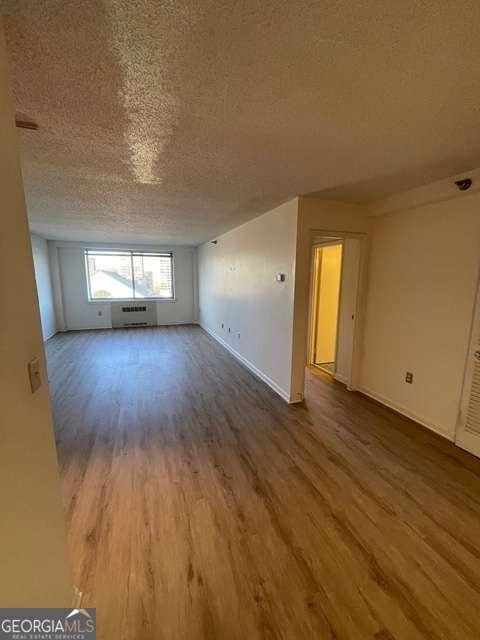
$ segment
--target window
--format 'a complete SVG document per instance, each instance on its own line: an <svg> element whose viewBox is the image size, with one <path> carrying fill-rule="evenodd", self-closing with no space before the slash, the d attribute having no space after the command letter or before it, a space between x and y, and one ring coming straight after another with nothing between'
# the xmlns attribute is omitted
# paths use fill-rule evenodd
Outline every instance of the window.
<svg viewBox="0 0 480 640"><path fill-rule="evenodd" d="M152 298L157 299L174 299L173 274L173 258L171 253L138 252L132 251L85 250L85 257L89 300L124 300Z"/></svg>

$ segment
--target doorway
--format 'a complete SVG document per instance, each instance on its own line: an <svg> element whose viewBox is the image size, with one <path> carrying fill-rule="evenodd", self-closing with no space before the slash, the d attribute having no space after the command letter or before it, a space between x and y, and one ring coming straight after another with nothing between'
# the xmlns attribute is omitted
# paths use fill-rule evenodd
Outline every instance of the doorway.
<svg viewBox="0 0 480 640"><path fill-rule="evenodd" d="M305 376L305 366L313 374L325 372L350 390L357 389L362 322L362 308L364 301L366 263L368 250L366 235L352 232L323 233L319 230L312 233L308 317L308 324L305 336L306 340L306 353L303 357L303 365L302 392L304 388ZM330 295L323 296L323 279L330 280ZM330 313L324 312L326 306ZM321 319L329 317L327 322Z"/></svg>
<svg viewBox="0 0 480 640"><path fill-rule="evenodd" d="M336 242L326 242L314 247L313 266L313 288L311 336L310 365L320 369L333 376L336 372L340 292L342 267L343 244L340 240Z"/></svg>

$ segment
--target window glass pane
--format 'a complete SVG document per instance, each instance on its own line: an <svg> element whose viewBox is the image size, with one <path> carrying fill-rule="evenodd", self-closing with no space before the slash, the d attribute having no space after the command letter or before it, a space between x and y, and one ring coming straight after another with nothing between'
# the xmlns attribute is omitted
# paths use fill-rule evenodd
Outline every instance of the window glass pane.
<svg viewBox="0 0 480 640"><path fill-rule="evenodd" d="M172 254L145 253L128 251L113 251L85 250L90 299L107 299L118 300L140 298L173 298L173 279Z"/></svg>
<svg viewBox="0 0 480 640"><path fill-rule="evenodd" d="M133 254L133 265L135 285L135 298L146 298L150 297L161 298L173 298L172 269L172 259L170 255L163 256L143 254Z"/></svg>
<svg viewBox="0 0 480 640"><path fill-rule="evenodd" d="M87 259L88 271L90 290L90 295L91 299L109 299L134 298L132 279L131 258L129 253L121 254L114 254L95 252L87 252Z"/></svg>

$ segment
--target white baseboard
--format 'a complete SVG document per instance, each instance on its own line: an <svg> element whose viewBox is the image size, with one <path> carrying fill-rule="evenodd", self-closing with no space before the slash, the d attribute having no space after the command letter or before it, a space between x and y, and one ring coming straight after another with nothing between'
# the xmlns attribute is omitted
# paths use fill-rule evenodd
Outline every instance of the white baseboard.
<svg viewBox="0 0 480 640"><path fill-rule="evenodd" d="M334 376L334 379L346 385L347 383L347 377L342 374L335 372Z"/></svg>
<svg viewBox="0 0 480 640"><path fill-rule="evenodd" d="M256 376L259 378L281 397L285 402L291 403L290 394L282 388L274 381L233 348L214 332L203 324L199 323L199 326L218 342L222 346Z"/></svg>
<svg viewBox="0 0 480 640"><path fill-rule="evenodd" d="M51 338L59 332L57 331L55 331L53 332L44 338L43 337L43 342L45 342Z"/></svg>
<svg viewBox="0 0 480 640"><path fill-rule="evenodd" d="M62 332L77 331L81 331L102 330L113 329L112 325L98 326L90 326L68 327L60 331ZM181 325L198 324L194 321L189 321L179 321L158 323L151 326L172 326ZM127 328L144 328L142 327L124 327Z"/></svg>
<svg viewBox="0 0 480 640"><path fill-rule="evenodd" d="M363 386L360 386L356 389L361 393L392 409L410 419L416 422L443 437L451 441L454 441L454 436L450 434L441 428L406 408L375 392Z"/></svg>
<svg viewBox="0 0 480 640"><path fill-rule="evenodd" d="M101 330L105 330L112 329L111 325L100 326L96 325L98 326L83 326L67 327L61 331L67 333L71 331L84 331Z"/></svg>

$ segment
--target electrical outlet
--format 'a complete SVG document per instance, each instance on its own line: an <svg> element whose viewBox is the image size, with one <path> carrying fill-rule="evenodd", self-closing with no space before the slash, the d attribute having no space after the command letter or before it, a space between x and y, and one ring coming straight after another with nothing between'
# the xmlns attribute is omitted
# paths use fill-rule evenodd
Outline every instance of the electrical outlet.
<svg viewBox="0 0 480 640"><path fill-rule="evenodd" d="M31 389L31 393L35 393L41 386L42 382L41 380L40 365L39 359L35 356L28 364L28 371Z"/></svg>
<svg viewBox="0 0 480 640"><path fill-rule="evenodd" d="M408 371L407 371L405 375L405 382L409 384L412 384L413 382L413 373Z"/></svg>
<svg viewBox="0 0 480 640"><path fill-rule="evenodd" d="M98 316L100 316L101 318L102 314L102 310L99 310L98 312Z"/></svg>

